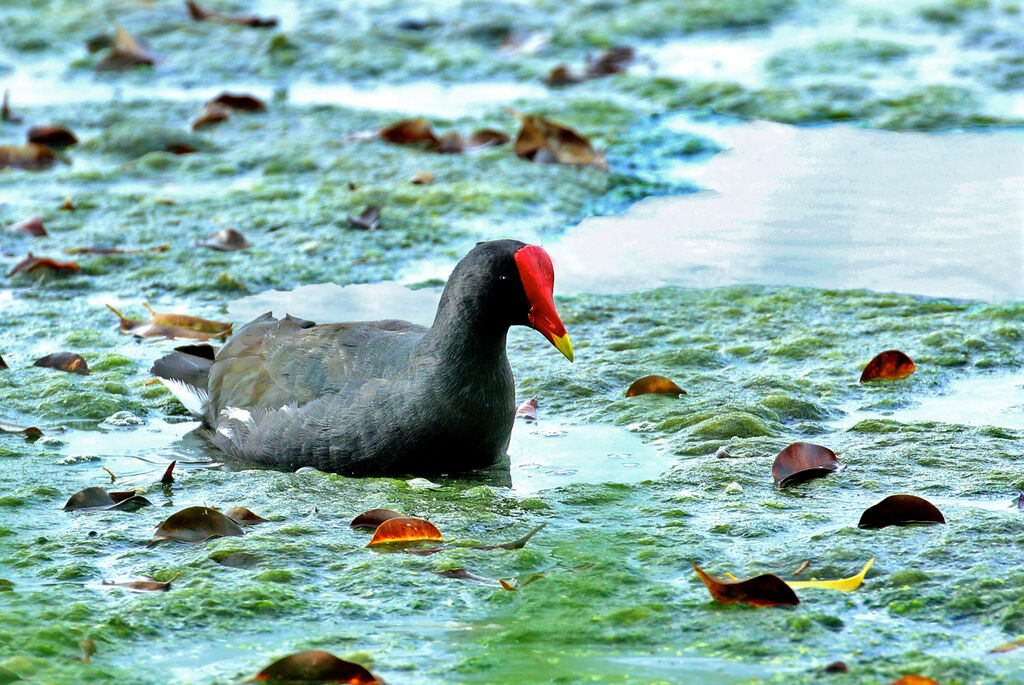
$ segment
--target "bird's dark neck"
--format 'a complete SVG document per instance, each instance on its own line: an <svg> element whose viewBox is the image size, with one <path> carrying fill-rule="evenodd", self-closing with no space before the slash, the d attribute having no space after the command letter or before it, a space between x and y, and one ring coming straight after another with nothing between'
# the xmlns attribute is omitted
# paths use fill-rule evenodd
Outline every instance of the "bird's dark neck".
<svg viewBox="0 0 1024 685"><path fill-rule="evenodd" d="M501 317L481 306L480 296L469 287L457 285L445 289L433 324L425 336L429 351L443 365L456 365L455 371L465 373L493 371L507 362L505 350L509 325Z"/></svg>

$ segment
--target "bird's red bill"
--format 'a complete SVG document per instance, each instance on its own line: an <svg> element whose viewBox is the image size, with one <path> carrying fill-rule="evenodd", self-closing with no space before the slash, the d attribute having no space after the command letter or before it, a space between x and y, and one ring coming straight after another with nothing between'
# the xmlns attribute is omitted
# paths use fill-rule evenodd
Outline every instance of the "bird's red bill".
<svg viewBox="0 0 1024 685"><path fill-rule="evenodd" d="M530 326L542 333L551 343L571 361L573 360L572 346L565 328L554 306L553 297L554 276L552 263L547 253L538 246L529 245L519 249L514 256L526 296L531 306L528 318Z"/></svg>

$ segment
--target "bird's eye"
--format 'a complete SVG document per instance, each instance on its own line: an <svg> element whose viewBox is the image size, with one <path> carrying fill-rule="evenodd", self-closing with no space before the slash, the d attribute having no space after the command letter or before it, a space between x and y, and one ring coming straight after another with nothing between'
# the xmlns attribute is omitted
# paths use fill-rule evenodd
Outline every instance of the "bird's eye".
<svg viewBox="0 0 1024 685"><path fill-rule="evenodd" d="M506 275L500 275L498 280L505 281L509 280L509 277Z"/></svg>

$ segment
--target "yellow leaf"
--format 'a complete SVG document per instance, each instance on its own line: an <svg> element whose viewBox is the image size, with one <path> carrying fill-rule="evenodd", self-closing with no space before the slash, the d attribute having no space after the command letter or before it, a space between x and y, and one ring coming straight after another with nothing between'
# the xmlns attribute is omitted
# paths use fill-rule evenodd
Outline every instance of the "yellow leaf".
<svg viewBox="0 0 1024 685"><path fill-rule="evenodd" d="M863 581L867 572L875 560L873 556L865 565L861 572L851 577L837 580L786 581L791 588L797 588L814 587L837 590L845 592L849 592L857 589Z"/></svg>

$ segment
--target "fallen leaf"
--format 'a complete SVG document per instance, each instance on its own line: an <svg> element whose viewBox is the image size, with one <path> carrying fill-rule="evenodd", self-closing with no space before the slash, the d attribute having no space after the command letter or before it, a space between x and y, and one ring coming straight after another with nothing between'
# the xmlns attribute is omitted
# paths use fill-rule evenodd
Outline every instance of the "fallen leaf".
<svg viewBox="0 0 1024 685"><path fill-rule="evenodd" d="M589 78L598 78L623 72L626 68L635 58L635 50L628 46L612 46L592 61L589 61L584 75Z"/></svg>
<svg viewBox="0 0 1024 685"><path fill-rule="evenodd" d="M269 520L258 515L244 507L238 506L232 508L226 512L226 516L235 522L241 525L257 525L261 523L269 522Z"/></svg>
<svg viewBox="0 0 1024 685"><path fill-rule="evenodd" d="M917 523L933 523L942 524L946 522L941 512L932 504L923 498L912 495L899 494L889 496L864 511L858 524L859 528L876 529L882 528L892 525L903 525Z"/></svg>
<svg viewBox="0 0 1024 685"><path fill-rule="evenodd" d="M245 534L241 527L225 515L213 509L200 506L193 506L182 510L169 517L158 526L154 534L154 538L147 546L152 546L162 540L197 543L216 537L241 536Z"/></svg>
<svg viewBox="0 0 1024 685"><path fill-rule="evenodd" d="M511 583L502 578L499 578L498 581L502 588L507 591L515 591L518 589L517 585Z"/></svg>
<svg viewBox="0 0 1024 685"><path fill-rule="evenodd" d="M9 226L7 230L10 233L14 233L32 237L44 237L48 235L40 216L33 216L25 220Z"/></svg>
<svg viewBox="0 0 1024 685"><path fill-rule="evenodd" d="M741 458L736 455L732 454L725 446L720 446L716 451L714 455L715 458Z"/></svg>
<svg viewBox="0 0 1024 685"><path fill-rule="evenodd" d="M163 475L160 480L160 484L168 485L173 484L174 480L173 473L174 468L177 462L174 459L167 467Z"/></svg>
<svg viewBox="0 0 1024 685"><path fill-rule="evenodd" d="M215 232L203 241L197 241L196 245L224 252L230 252L249 248L250 244L242 233L230 228Z"/></svg>
<svg viewBox="0 0 1024 685"><path fill-rule="evenodd" d="M919 675L904 675L890 682L889 685L939 685L938 681Z"/></svg>
<svg viewBox="0 0 1024 685"><path fill-rule="evenodd" d="M38 359L33 362L33 366L55 369L71 373L82 375L89 375L90 372L86 360L80 355L76 353L66 352L57 352Z"/></svg>
<svg viewBox="0 0 1024 685"><path fill-rule="evenodd" d="M231 333L232 323L210 320L195 316L166 313L160 313L153 310L148 303L143 303L151 315L151 323L165 326L178 327L219 336L225 336Z"/></svg>
<svg viewBox="0 0 1024 685"><path fill-rule="evenodd" d="M542 523L520 538L512 541L495 545L476 545L472 547L475 549L485 550L502 549L511 550L524 548L527 542L548 524Z"/></svg>
<svg viewBox="0 0 1024 685"><path fill-rule="evenodd" d="M109 493L102 487L94 486L82 490L74 494L68 499L63 508L66 511L93 510L109 510L114 509L122 511L135 511L145 506L152 506L151 502L133 491Z"/></svg>
<svg viewBox="0 0 1024 685"><path fill-rule="evenodd" d="M103 580L101 585L108 586L113 586L126 588L131 590L143 592L148 591L169 591L171 583L179 577L180 572L167 581L160 581L145 575L146 580L116 582Z"/></svg>
<svg viewBox="0 0 1024 685"><path fill-rule="evenodd" d="M538 116L528 115L513 111L512 113L521 121L521 128L514 144L514 150L517 156L536 162L555 163L566 165L593 166L604 169L608 168L603 157L593 150L588 140L574 130Z"/></svg>
<svg viewBox="0 0 1024 685"><path fill-rule="evenodd" d="M391 509L376 508L367 511L354 518L349 524L352 529L369 529L376 530L378 526L387 520L394 518L401 518L405 515Z"/></svg>
<svg viewBox="0 0 1024 685"><path fill-rule="evenodd" d="M1024 640L1018 639L1001 644L990 650L989 653L1004 653L1009 652L1024 646Z"/></svg>
<svg viewBox="0 0 1024 685"><path fill-rule="evenodd" d="M259 556L244 552L219 552L212 555L210 558L217 563L226 567L245 569L255 567L260 561Z"/></svg>
<svg viewBox="0 0 1024 685"><path fill-rule="evenodd" d="M801 573L809 566L810 562L809 560L806 560L794 571L792 575L798 575Z"/></svg>
<svg viewBox="0 0 1024 685"><path fill-rule="evenodd" d="M192 154L198 152L198 149L186 143L170 143L165 149L169 152L176 155L181 155Z"/></svg>
<svg viewBox="0 0 1024 685"><path fill-rule="evenodd" d="M445 134L441 137L435 151L444 154L455 154L464 152L466 148L466 144L461 136L458 132L453 131Z"/></svg>
<svg viewBox="0 0 1024 685"><path fill-rule="evenodd" d="M197 22L206 21L244 26L254 28L272 28L277 26L278 22L277 18L271 17L262 17L251 15L225 15L205 9L192 0L187 0L186 5L192 19Z"/></svg>
<svg viewBox="0 0 1024 685"><path fill-rule="evenodd" d="M581 82L585 80L583 76L573 72L567 64L561 63L552 68L546 76L542 80L543 83L549 86L555 87L573 84Z"/></svg>
<svg viewBox="0 0 1024 685"><path fill-rule="evenodd" d="M410 183L418 185L429 185L433 183L435 179L434 175L429 172L419 172L410 179Z"/></svg>
<svg viewBox="0 0 1024 685"><path fill-rule="evenodd" d="M898 350L887 350L874 357L865 367L860 378L861 383L877 380L893 380L905 378L915 372L916 366L909 356Z"/></svg>
<svg viewBox="0 0 1024 685"><path fill-rule="evenodd" d="M501 131L485 128L476 130L466 141L465 146L467 150L472 150L503 145L508 143L511 139L509 135Z"/></svg>
<svg viewBox="0 0 1024 685"><path fill-rule="evenodd" d="M530 398L517 405L515 413L515 418L519 419L523 419L528 422L537 420L537 414L538 400L535 398Z"/></svg>
<svg viewBox="0 0 1024 685"><path fill-rule="evenodd" d="M116 33L113 46L110 51L95 67L95 71L124 71L140 66L155 66L155 58L137 42L131 34L121 26L115 23Z"/></svg>
<svg viewBox="0 0 1024 685"><path fill-rule="evenodd" d="M669 378L658 375L649 375L638 379L631 384L626 392L626 397L629 398L646 394L667 394L677 396L687 393Z"/></svg>
<svg viewBox="0 0 1024 685"><path fill-rule="evenodd" d="M499 586L500 584L498 580L483 577L471 573L460 567L436 571L434 573L443 577L464 580L481 583L486 585Z"/></svg>
<svg viewBox="0 0 1024 685"><path fill-rule="evenodd" d="M0 592L9 592L13 591L14 583L6 579L0 578ZM3 669L0 669L0 678L4 675ZM0 684L1 683L5 682L4 680L0 679Z"/></svg>
<svg viewBox="0 0 1024 685"><path fill-rule="evenodd" d="M373 231L380 227L380 223L381 207L374 205L366 207L357 217L348 216L348 221L353 227L371 231Z"/></svg>
<svg viewBox="0 0 1024 685"><path fill-rule="evenodd" d="M247 94L237 94L231 93L224 91L207 103L209 104L216 104L230 109L251 112L261 112L267 109L266 103L262 100L254 96Z"/></svg>
<svg viewBox="0 0 1024 685"><path fill-rule="evenodd" d="M18 168L28 170L39 170L46 169L54 165L56 161L56 154L51 148L35 143L27 143L23 145L0 145L0 169L9 168Z"/></svg>
<svg viewBox="0 0 1024 685"><path fill-rule="evenodd" d="M68 147L77 144L79 141L72 131L65 127L56 125L33 126L27 130L27 142L32 143L39 144L47 146L51 148L59 148Z"/></svg>
<svg viewBox="0 0 1024 685"><path fill-rule="evenodd" d="M254 679L258 681L264 680L300 683L346 683L352 685L384 685L372 673L360 665L343 660L327 652L318 650L311 650L288 655L274 662L259 672Z"/></svg>
<svg viewBox="0 0 1024 685"><path fill-rule="evenodd" d="M848 673L850 670L847 664L842 661L835 661L819 669L819 673Z"/></svg>
<svg viewBox="0 0 1024 685"><path fill-rule="evenodd" d="M42 431L36 427L27 427L12 423L0 420L0 433L21 434L31 438L36 438L42 435ZM7 368L0 357L0 368Z"/></svg>
<svg viewBox="0 0 1024 685"><path fill-rule="evenodd" d="M427 120L420 118L403 120L382 129L377 133L378 137L386 141L398 144L425 144L432 149L438 145L440 140L433 132Z"/></svg>
<svg viewBox="0 0 1024 685"><path fill-rule="evenodd" d="M425 519L410 517L398 517L386 520L377 527L373 537L367 545L372 546L390 543L402 543L426 541L442 541L442 535L438 528Z"/></svg>
<svg viewBox="0 0 1024 685"><path fill-rule="evenodd" d="M816 444L801 442L797 442L788 446L777 455L772 467L772 474L778 489L810 479L824 477L840 468L838 459L834 452L827 448Z"/></svg>
<svg viewBox="0 0 1024 685"><path fill-rule="evenodd" d="M58 209L61 211L75 211L77 208L73 202L72 198L69 196L67 196L62 204Z"/></svg>
<svg viewBox="0 0 1024 685"><path fill-rule="evenodd" d="M693 567L715 600L723 604L742 603L763 607L785 605L798 605L800 601L796 594L784 581L772 574L764 574L744 580L721 579L709 576L693 562Z"/></svg>
<svg viewBox="0 0 1024 685"><path fill-rule="evenodd" d="M46 257L37 257L30 252L28 252L26 257L15 265L7 274L8 277L18 274L29 273L41 269L49 270L54 273L74 273L80 271L80 267L74 262L65 262L59 261Z"/></svg>
<svg viewBox="0 0 1024 685"><path fill-rule="evenodd" d="M9 94L9 90L5 88L2 103L0 106L0 121L15 123L21 123L22 119L21 117L13 114L10 107Z"/></svg>
<svg viewBox="0 0 1024 685"><path fill-rule="evenodd" d="M875 559L873 556L865 565L860 573L845 579L829 580L786 581L789 586L794 589L811 587L849 592L857 589L862 583Z"/></svg>
<svg viewBox="0 0 1024 685"><path fill-rule="evenodd" d="M79 646L83 653L82 662L90 665L92 656L93 656L97 653L97 649L95 643L92 639L87 637L79 642Z"/></svg>
<svg viewBox="0 0 1024 685"><path fill-rule="evenodd" d="M213 103L207 103L199 117L192 123L192 130L197 130L204 127L227 120L233 115L229 108Z"/></svg>
<svg viewBox="0 0 1024 685"><path fill-rule="evenodd" d="M164 252L170 249L170 245L166 243L146 248L129 249L100 247L79 247L69 248L65 250L65 254L74 255L84 254L91 255L110 255L114 254L133 255L151 253L159 253Z"/></svg>
<svg viewBox="0 0 1024 685"><path fill-rule="evenodd" d="M6 370L9 368L5 361L3 359L1 355L0 358L0 370Z"/></svg>

